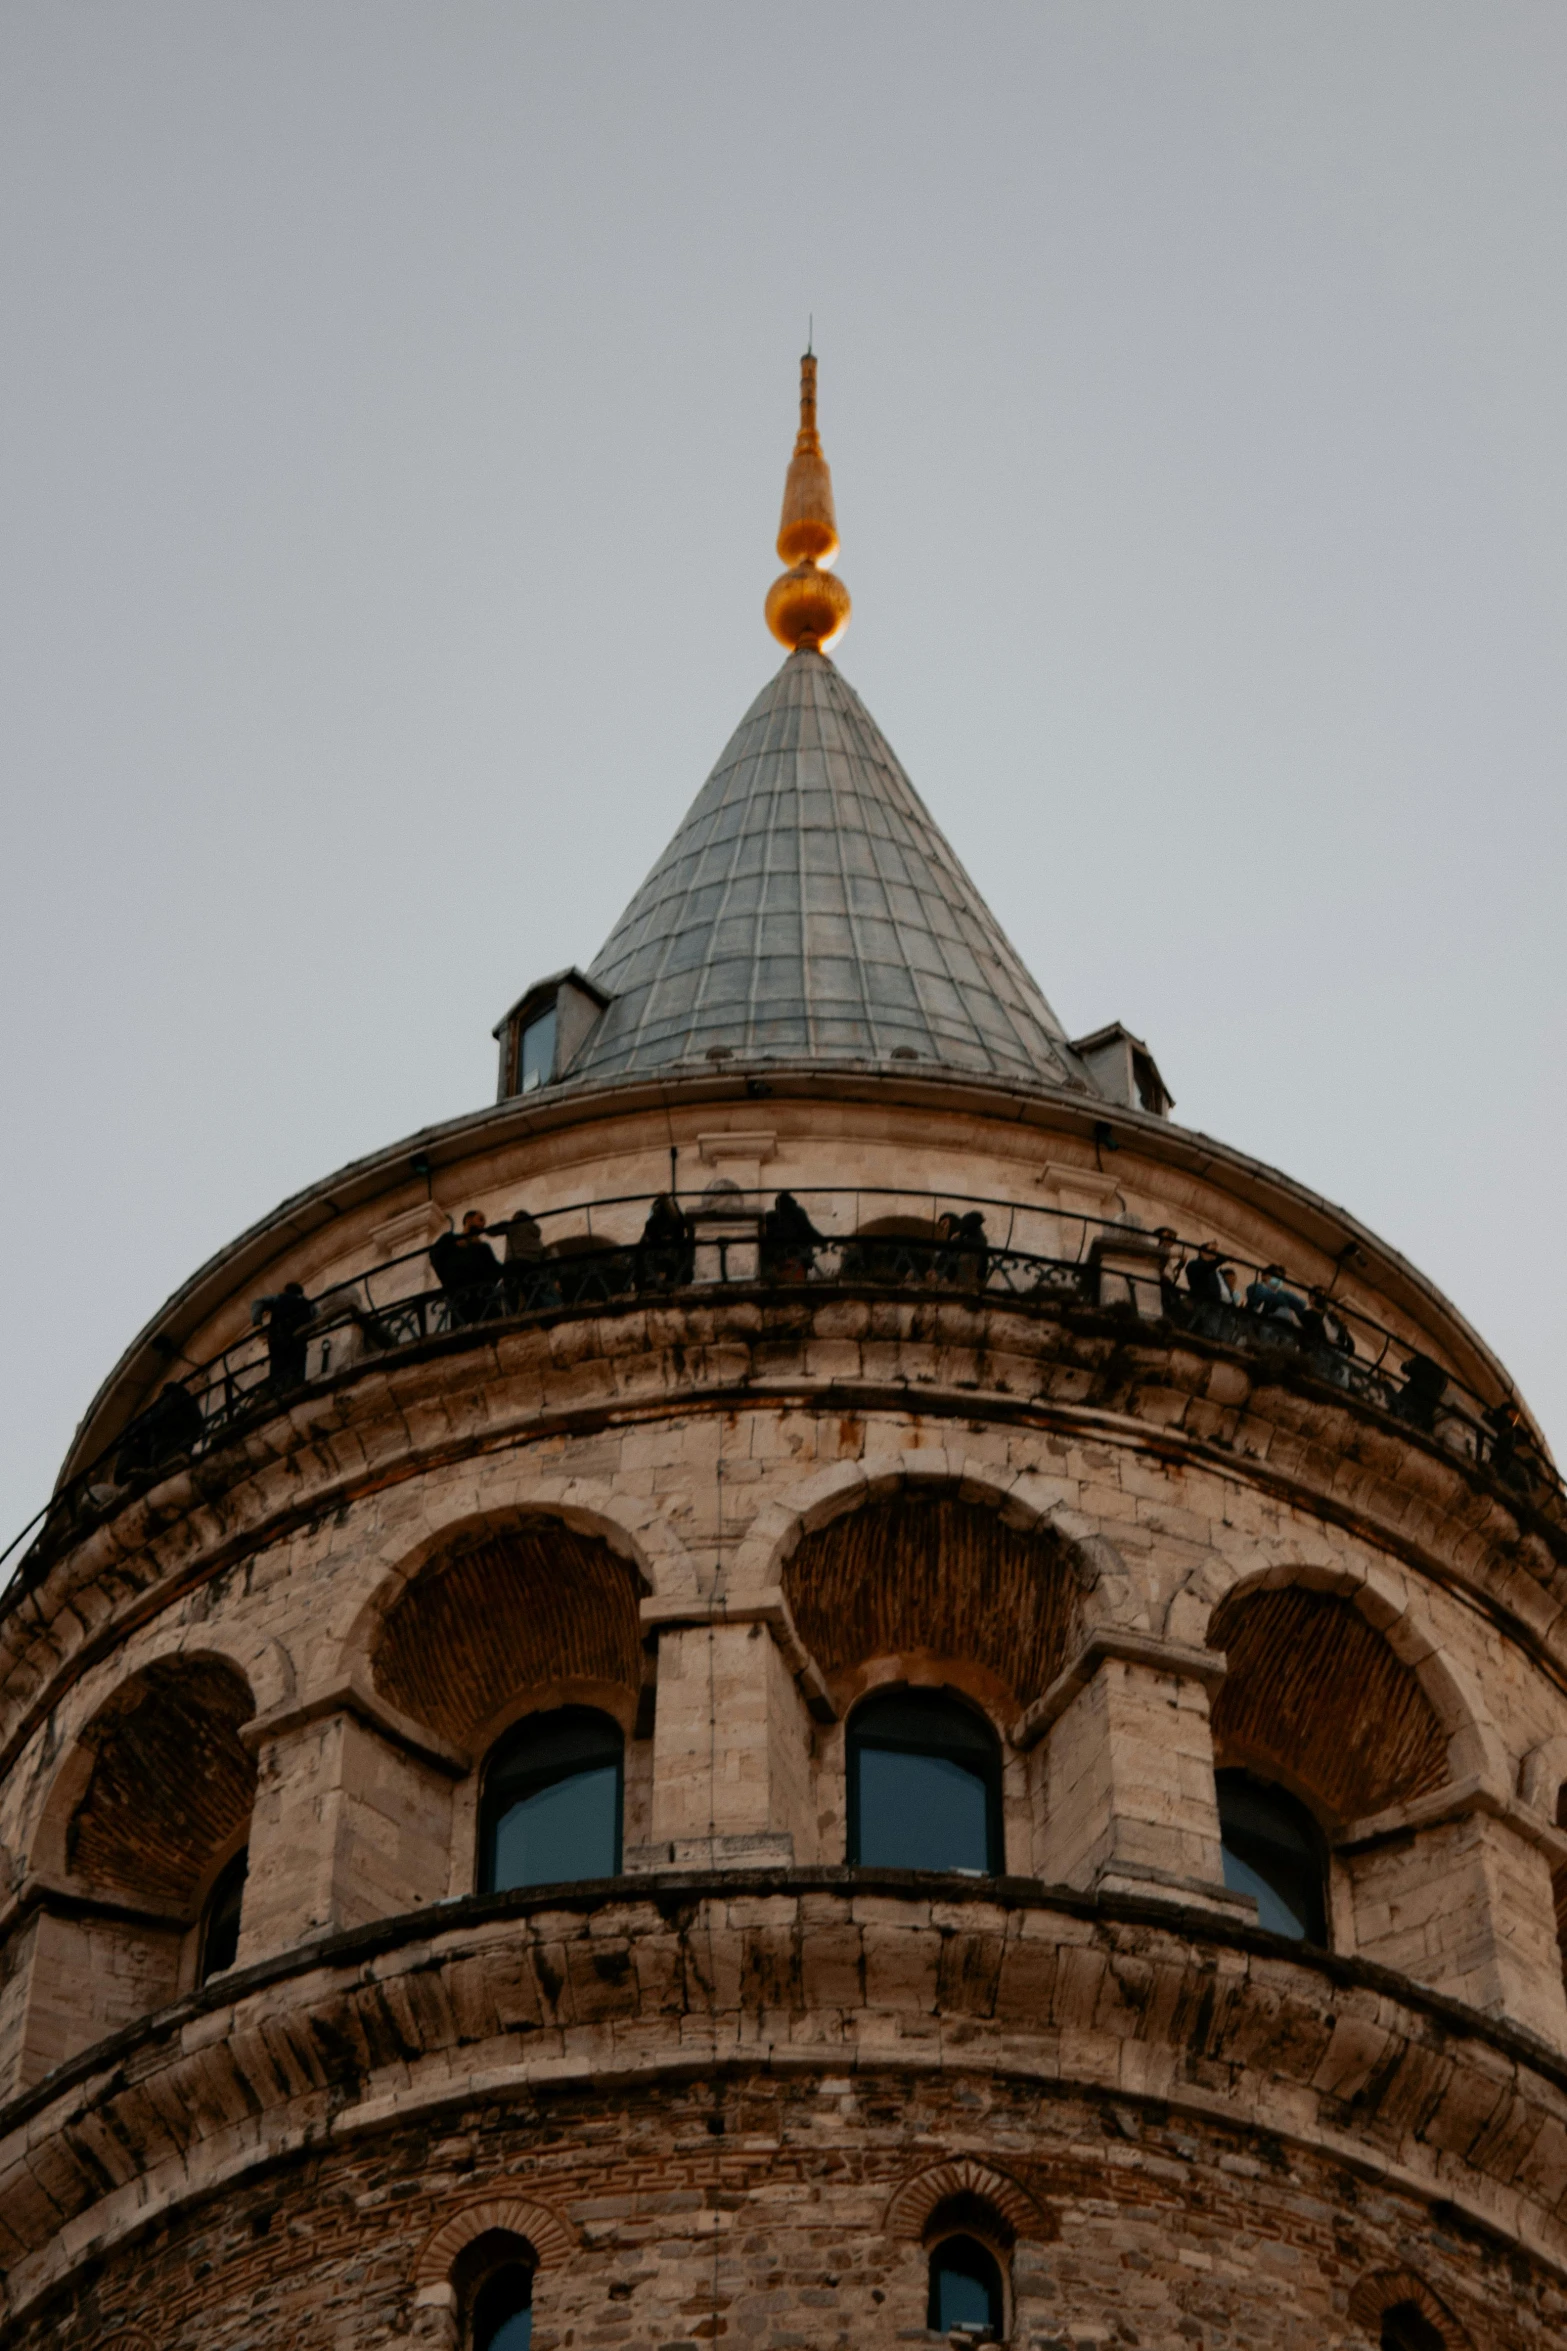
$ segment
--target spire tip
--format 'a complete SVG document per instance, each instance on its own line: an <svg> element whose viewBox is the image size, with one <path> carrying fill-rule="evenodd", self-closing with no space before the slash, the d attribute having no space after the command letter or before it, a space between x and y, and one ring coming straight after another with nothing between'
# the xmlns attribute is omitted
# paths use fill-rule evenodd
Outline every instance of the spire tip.
<svg viewBox="0 0 1567 2351"><path fill-rule="evenodd" d="M766 599L766 619L774 635L792 650L825 650L846 628L851 608L848 590L830 571L839 549L830 470L821 448L816 415L817 363L812 320L807 352L801 358L800 423L787 475L776 551L790 569L775 582Z"/></svg>

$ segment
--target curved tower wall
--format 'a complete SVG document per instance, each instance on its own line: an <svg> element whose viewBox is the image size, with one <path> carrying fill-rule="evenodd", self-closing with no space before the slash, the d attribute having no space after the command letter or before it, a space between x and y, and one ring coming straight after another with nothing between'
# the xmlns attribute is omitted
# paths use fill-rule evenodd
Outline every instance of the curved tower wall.
<svg viewBox="0 0 1567 2351"><path fill-rule="evenodd" d="M243 1339L254 1295L366 1280L374 1313L323 1318L298 1389L255 1392L193 1460L98 1489L38 1547L0 1625L0 1827L9 1873L0 2010L0 2250L17 2345L458 2344L474 2247L499 2230L529 2249L538 2344L920 2339L931 2245L957 2214L996 2253L1011 2342L1377 2343L1387 2310L1416 2308L1444 2343L1546 2345L1567 2328L1567 2023L1556 1901L1567 1885L1566 1524L1471 1456L1458 1418L1417 1428L1299 1356L1180 1320L1160 1282L1161 1230L1314 1283L1470 1388L1500 1392L1485 1347L1425 1282L1326 1204L1199 1137L1044 1091L783 1070L507 1105L428 1140L428 1181L393 1153L296 1202L190 1284L164 1325L195 1362ZM1002 1757L1003 1875L982 1880L847 1868L845 1725L870 1691L953 1689L992 1727ZM553 1239L631 1243L674 1151L682 1199L708 1201L680 1277L568 1297L387 1345L386 1302L429 1283L416 1252L461 1211L530 1209ZM478 1893L483 1760L516 1723L567 1704L607 1713L626 1738L622 1874L549 1892ZM1284 1941L1224 1879L1215 1770L1261 1771L1307 1805L1327 1847L1331 1949ZM992 1248L1081 1270L1063 1287L853 1238L979 1201ZM809 1279L758 1258L754 1209L788 1188L830 1240ZM227 1861L249 1846L236 1965L199 1981L203 1909ZM100 1456L158 1377L145 1349L106 1388L74 1459Z"/></svg>

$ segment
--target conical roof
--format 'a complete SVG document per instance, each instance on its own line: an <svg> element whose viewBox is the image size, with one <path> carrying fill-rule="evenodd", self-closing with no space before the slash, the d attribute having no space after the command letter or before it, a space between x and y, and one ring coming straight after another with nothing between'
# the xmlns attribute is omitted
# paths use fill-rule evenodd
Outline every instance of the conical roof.
<svg viewBox="0 0 1567 2351"><path fill-rule="evenodd" d="M794 652L751 706L665 852L621 917L588 976L613 999L566 1073L572 1079L646 1073L716 1059L930 1064L990 1077L1089 1085L1065 1032L917 794L870 714L827 656L807 650Z"/></svg>

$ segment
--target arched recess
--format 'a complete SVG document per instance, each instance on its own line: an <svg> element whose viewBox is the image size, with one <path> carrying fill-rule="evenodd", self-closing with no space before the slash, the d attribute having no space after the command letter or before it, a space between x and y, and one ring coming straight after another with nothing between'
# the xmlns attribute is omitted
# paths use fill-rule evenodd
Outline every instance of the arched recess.
<svg viewBox="0 0 1567 2351"><path fill-rule="evenodd" d="M1018 1710L1042 1693L1075 1651L1081 1634L1081 1590L1087 1580L1073 1545L1049 1525L1018 1528L993 1503L973 1500L956 1488L910 1484L876 1497L802 1535L782 1569L782 1585L801 1639L830 1683L872 1658L962 1660L980 1669Z"/></svg>
<svg viewBox="0 0 1567 2351"><path fill-rule="evenodd" d="M1408 2268L1368 2273L1358 2281L1351 2294L1348 2313L1353 2327L1375 2345L1380 2343L1383 2321L1388 2314L1410 2305L1441 2340L1445 2351L1472 2351L1472 2338L1419 2275Z"/></svg>
<svg viewBox="0 0 1567 2351"><path fill-rule="evenodd" d="M251 1687L236 1667L221 1658L183 1656L153 1661L118 1689L79 1736L77 1772L86 1781L65 1825L63 1858L67 1873L85 1889L172 1920L191 1922L214 1869L242 1837L255 1797L256 1768L238 1733L254 1711ZM83 1775L80 1757L91 1758Z"/></svg>
<svg viewBox="0 0 1567 2351"><path fill-rule="evenodd" d="M541 2269L563 2265L578 2241L569 2223L551 2208L528 2199L490 2196L465 2204L447 2217L429 2236L416 2259L413 2273L416 2290L441 2285L449 2278L455 2262L469 2245L492 2232L503 2231L528 2243Z"/></svg>
<svg viewBox="0 0 1567 2351"><path fill-rule="evenodd" d="M983 2208L999 2226L994 2231L1007 2244L1017 2238L1051 2242L1060 2234L1056 2215L1011 2175L969 2158L957 2158L924 2169L898 2187L887 2204L883 2229L890 2238L923 2243L938 2215L953 2209Z"/></svg>
<svg viewBox="0 0 1567 2351"><path fill-rule="evenodd" d="M629 1727L642 1678L641 1583L634 1568L601 1538L540 1515L471 1532L425 1563L386 1615L371 1655L376 1690L396 1709L461 1747L500 1723L522 1696L533 1706L559 1703L588 1694L613 1705Z"/></svg>
<svg viewBox="0 0 1567 2351"><path fill-rule="evenodd" d="M1346 1596L1297 1585L1253 1587L1228 1596L1213 1613L1207 1644L1225 1653L1229 1669L1212 1705L1215 1762L1257 1771L1302 1796L1328 1827L1338 1827L1429 1792L1449 1779L1448 1734L1416 1673Z"/></svg>

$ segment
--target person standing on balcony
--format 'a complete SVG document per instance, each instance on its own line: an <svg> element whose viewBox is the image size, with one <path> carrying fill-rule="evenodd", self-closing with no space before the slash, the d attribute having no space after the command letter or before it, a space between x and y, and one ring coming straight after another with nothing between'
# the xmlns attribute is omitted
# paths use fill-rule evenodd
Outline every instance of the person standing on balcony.
<svg viewBox="0 0 1567 2351"><path fill-rule="evenodd" d="M809 1277L821 1235L791 1192L779 1192L773 1208L764 1215L762 1230L761 1265L764 1280L801 1282Z"/></svg>
<svg viewBox="0 0 1567 2351"><path fill-rule="evenodd" d="M668 1288L690 1281L695 1263L690 1223L672 1195L663 1192L653 1199L640 1240L640 1281L647 1287Z"/></svg>
<svg viewBox="0 0 1567 2351"><path fill-rule="evenodd" d="M1539 1467L1520 1408L1511 1398L1505 1398L1498 1404L1485 1410L1483 1418L1490 1433L1485 1456L1495 1474L1508 1484L1523 1492L1530 1492L1539 1480Z"/></svg>
<svg viewBox="0 0 1567 2351"><path fill-rule="evenodd" d="M179 1454L189 1452L205 1433L200 1405L181 1382L167 1381L153 1402L127 1426L114 1466L114 1480L122 1485L140 1473L154 1471Z"/></svg>
<svg viewBox="0 0 1567 2351"><path fill-rule="evenodd" d="M1428 1433L1434 1433L1437 1413L1446 1393L1448 1375L1444 1366L1424 1353L1415 1352L1401 1365L1405 1385L1394 1397L1390 1406L1392 1413L1412 1426Z"/></svg>
<svg viewBox="0 0 1567 2351"><path fill-rule="evenodd" d="M483 1212L474 1208L464 1214L461 1233L448 1232L435 1242L429 1251L430 1263L448 1299L454 1324L466 1324L481 1320L490 1308L501 1277L501 1264L484 1238L486 1222Z"/></svg>
<svg viewBox="0 0 1567 2351"><path fill-rule="evenodd" d="M1284 1267L1276 1264L1264 1268L1260 1277L1247 1286L1246 1307L1260 1317L1300 1330L1307 1310L1305 1300L1284 1285Z"/></svg>
<svg viewBox="0 0 1567 2351"><path fill-rule="evenodd" d="M508 1310L514 1312L533 1306L558 1303L558 1293L550 1277L543 1270L548 1256L539 1224L525 1208L516 1210L501 1228L506 1234L504 1257L504 1284Z"/></svg>
<svg viewBox="0 0 1567 2351"><path fill-rule="evenodd" d="M1199 1245L1196 1256L1188 1260L1184 1269L1185 1284L1196 1306L1191 1326L1204 1335L1217 1338L1224 1334L1223 1312L1235 1309L1238 1303L1233 1285L1234 1268L1222 1262L1218 1243L1210 1241Z"/></svg>
<svg viewBox="0 0 1567 2351"><path fill-rule="evenodd" d="M306 1374L307 1345L306 1334L316 1312L298 1281L289 1281L279 1293L262 1295L252 1306L252 1321L264 1322L267 1337L269 1376L272 1385L279 1393L302 1385Z"/></svg>
<svg viewBox="0 0 1567 2351"><path fill-rule="evenodd" d="M1353 1336L1335 1311L1327 1292L1320 1287L1313 1287L1309 1292L1309 1303L1300 1316L1302 1333L1307 1345L1317 1352L1330 1358L1353 1356L1356 1351ZM1326 1367L1329 1378L1342 1379L1341 1367L1332 1360Z"/></svg>

